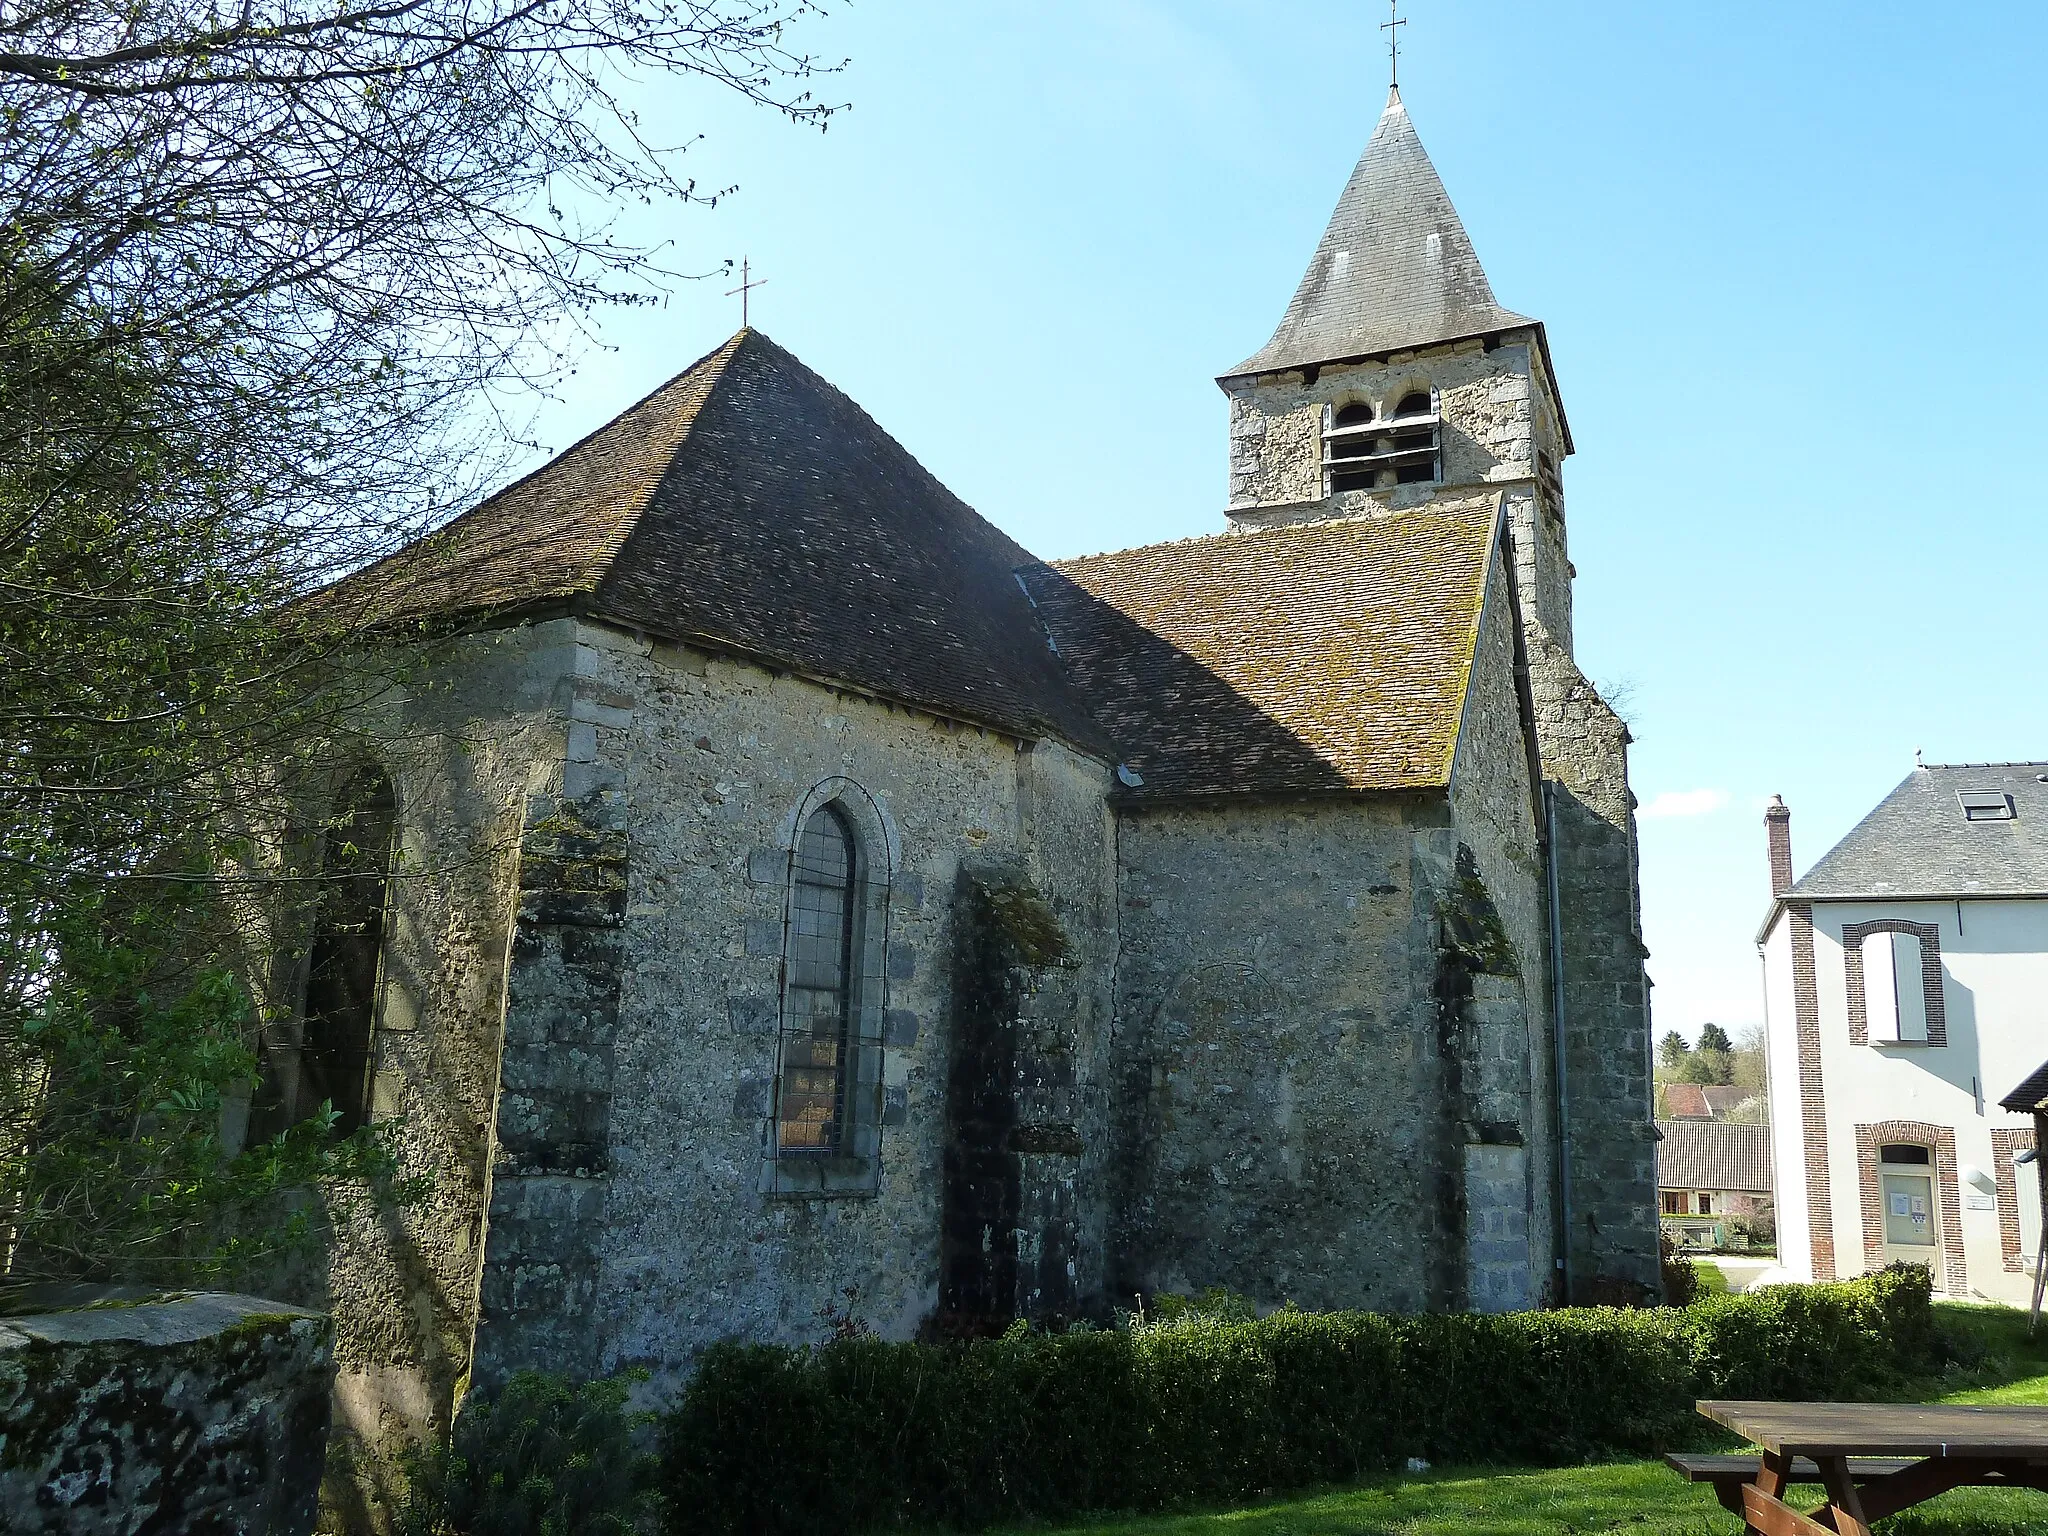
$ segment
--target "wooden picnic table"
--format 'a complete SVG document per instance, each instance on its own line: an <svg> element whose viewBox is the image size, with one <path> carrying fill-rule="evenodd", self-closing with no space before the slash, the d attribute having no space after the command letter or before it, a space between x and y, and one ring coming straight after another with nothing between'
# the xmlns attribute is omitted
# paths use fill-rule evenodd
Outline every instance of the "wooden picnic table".
<svg viewBox="0 0 2048 1536"><path fill-rule="evenodd" d="M2004 1486L2048 1490L2048 1407L1700 1401L1698 1412L1761 1448L1760 1458L1669 1457L1671 1464L1690 1477L1715 1481L1725 1503L1745 1519L1747 1531L1766 1536L1868 1536L1870 1524L1957 1486ZM1827 1503L1806 1514L1783 1501L1789 1482L1817 1480L1827 1491Z"/></svg>

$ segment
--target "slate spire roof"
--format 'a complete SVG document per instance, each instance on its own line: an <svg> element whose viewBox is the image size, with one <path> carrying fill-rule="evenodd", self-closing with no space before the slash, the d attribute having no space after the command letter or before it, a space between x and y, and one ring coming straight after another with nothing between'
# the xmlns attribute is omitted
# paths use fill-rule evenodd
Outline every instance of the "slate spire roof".
<svg viewBox="0 0 2048 1536"><path fill-rule="evenodd" d="M1355 169L1291 304L1270 341L1225 378L1373 355L1491 333L1537 323L1498 305L1462 222L1422 144L1395 87L1375 131Z"/></svg>

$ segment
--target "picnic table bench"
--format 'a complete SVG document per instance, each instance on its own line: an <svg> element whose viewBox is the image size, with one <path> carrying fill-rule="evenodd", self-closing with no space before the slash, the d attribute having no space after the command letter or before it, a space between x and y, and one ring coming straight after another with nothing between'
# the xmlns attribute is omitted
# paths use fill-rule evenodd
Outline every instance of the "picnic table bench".
<svg viewBox="0 0 2048 1536"><path fill-rule="evenodd" d="M1757 1456L1667 1456L1668 1464L1692 1481L1712 1481L1723 1504L1744 1518L1746 1531L1763 1536L1869 1536L1870 1524L1955 1487L2002 1486L2048 1490L2048 1407L1701 1401L1696 1410L1761 1448ZM1794 1508L1782 1497L1793 1482L1816 1482L1826 1489L1828 1502L1808 1514Z"/></svg>

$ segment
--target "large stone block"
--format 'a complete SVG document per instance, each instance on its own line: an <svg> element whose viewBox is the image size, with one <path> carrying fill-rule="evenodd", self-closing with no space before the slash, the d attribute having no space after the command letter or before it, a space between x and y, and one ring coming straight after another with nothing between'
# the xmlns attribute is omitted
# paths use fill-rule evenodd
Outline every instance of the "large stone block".
<svg viewBox="0 0 2048 1536"><path fill-rule="evenodd" d="M303 1536L315 1523L334 1372L330 1323L324 1316L250 1297L209 1292L143 1301L102 1295L68 1297L75 1304L111 1299L117 1303L0 1319L0 1527L12 1536L123 1536L135 1532L214 1532L253 1536Z"/></svg>

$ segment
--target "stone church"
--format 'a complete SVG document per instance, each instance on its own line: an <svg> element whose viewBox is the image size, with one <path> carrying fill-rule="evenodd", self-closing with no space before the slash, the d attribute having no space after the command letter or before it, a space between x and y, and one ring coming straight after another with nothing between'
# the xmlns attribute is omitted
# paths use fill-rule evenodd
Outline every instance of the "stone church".
<svg viewBox="0 0 2048 1536"><path fill-rule="evenodd" d="M1648 1020L1625 726L1576 667L1562 465L1573 446L1542 323L1501 307L1396 92L1272 338L1218 380L1228 402L1229 498L1213 534L1075 560L1039 561L963 504L846 396L760 332L746 329L553 462L324 596L363 624L429 624L432 643L371 721L300 846L341 874L340 896L270 932L270 1112L287 1116L332 1099L347 1124L398 1116L409 1169L434 1181L433 1199L350 1229L323 1278L339 1327L341 1425L369 1437L441 1420L461 1387L526 1366L588 1374L645 1364L669 1384L715 1339L817 1340L852 1316L886 1337L970 1335L1214 1287L1310 1308L1497 1309L1629 1296L1657 1276Z"/></svg>

